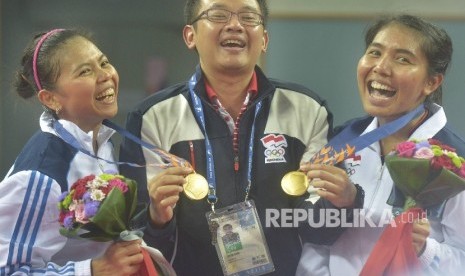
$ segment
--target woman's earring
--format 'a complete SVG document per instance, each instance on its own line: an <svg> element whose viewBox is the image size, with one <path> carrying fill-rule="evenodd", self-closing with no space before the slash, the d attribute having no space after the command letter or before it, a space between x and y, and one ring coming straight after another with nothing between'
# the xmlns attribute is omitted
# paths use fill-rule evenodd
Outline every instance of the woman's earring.
<svg viewBox="0 0 465 276"><path fill-rule="evenodd" d="M55 110L56 115L59 115L60 111L61 113L62 108L61 107L57 107Z"/></svg>

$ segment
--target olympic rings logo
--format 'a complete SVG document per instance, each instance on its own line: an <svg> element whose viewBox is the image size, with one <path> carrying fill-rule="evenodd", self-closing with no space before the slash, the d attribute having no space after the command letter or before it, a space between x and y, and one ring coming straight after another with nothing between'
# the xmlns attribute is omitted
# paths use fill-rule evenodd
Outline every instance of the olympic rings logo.
<svg viewBox="0 0 465 276"><path fill-rule="evenodd" d="M346 168L346 171L347 175L351 176L351 175L355 174L355 169L351 168Z"/></svg>
<svg viewBox="0 0 465 276"><path fill-rule="evenodd" d="M280 149L269 149L265 150L265 155L268 156L272 156L274 157L279 156L283 156L285 154L285 150L282 148L278 148Z"/></svg>

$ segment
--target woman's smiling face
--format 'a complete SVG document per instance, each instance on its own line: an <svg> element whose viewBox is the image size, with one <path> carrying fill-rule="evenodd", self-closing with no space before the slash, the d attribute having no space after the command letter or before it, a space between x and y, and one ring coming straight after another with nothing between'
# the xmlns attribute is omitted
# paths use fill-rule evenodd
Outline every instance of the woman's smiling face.
<svg viewBox="0 0 465 276"><path fill-rule="evenodd" d="M82 37L75 37L66 42L61 50L60 63L60 74L56 83L56 88L54 92L62 108L59 117L73 122L85 131L92 130L101 123L103 119L109 119L116 115L118 109L117 102L119 77L116 70L110 63L107 58L93 43Z"/></svg>
<svg viewBox="0 0 465 276"><path fill-rule="evenodd" d="M358 84L359 92L364 109L367 113L378 118L381 123L391 121L413 110L425 100L426 96L435 91L441 82L442 77L428 75L429 64L422 48L422 40L420 34L414 30L396 23L392 23L387 25L378 32L359 61L357 71Z"/></svg>

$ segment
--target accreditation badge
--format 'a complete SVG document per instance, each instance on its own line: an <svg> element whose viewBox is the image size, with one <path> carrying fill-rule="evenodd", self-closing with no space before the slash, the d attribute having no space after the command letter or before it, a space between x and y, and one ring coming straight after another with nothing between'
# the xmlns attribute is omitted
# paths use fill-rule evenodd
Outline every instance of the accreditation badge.
<svg viewBox="0 0 465 276"><path fill-rule="evenodd" d="M253 201L250 200L206 213L206 215L212 235L212 243L215 247L223 270L224 275L260 275L274 271L274 266L268 248L261 224Z"/></svg>

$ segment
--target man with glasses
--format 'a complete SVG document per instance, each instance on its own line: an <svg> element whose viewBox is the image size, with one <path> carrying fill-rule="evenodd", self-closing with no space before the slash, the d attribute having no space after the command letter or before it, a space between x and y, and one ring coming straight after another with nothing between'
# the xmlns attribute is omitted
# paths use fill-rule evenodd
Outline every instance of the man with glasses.
<svg viewBox="0 0 465 276"><path fill-rule="evenodd" d="M256 64L267 48L269 40L266 28L268 9L265 0L187 0L185 7L186 24L183 30L183 37L188 48L198 52L199 65L189 81L165 89L148 98L128 115L127 130L144 140L190 163L187 167L180 162L172 162L164 155L126 139L121 146L121 161L147 165L139 168L126 166L121 167L122 174L137 180L140 186L139 200L150 203L149 212L150 221L143 237L147 243L160 249L173 265L179 275L263 274L294 275L301 253L301 239L320 244L331 244L340 234L342 228L312 228L305 221L300 227L268 225L269 211L293 210L297 208L317 211L327 207L342 208L361 205L358 189L346 179L331 184L321 196L330 198L331 202L324 199L312 202L306 200L309 195L295 196L286 194L281 187L281 180L287 172L298 171L301 161L308 161L311 156L326 144L332 118L323 101L309 89L295 84L268 79ZM222 226L231 224L241 237L240 246L224 247L221 242ZM167 162L172 164L161 169Z"/></svg>

